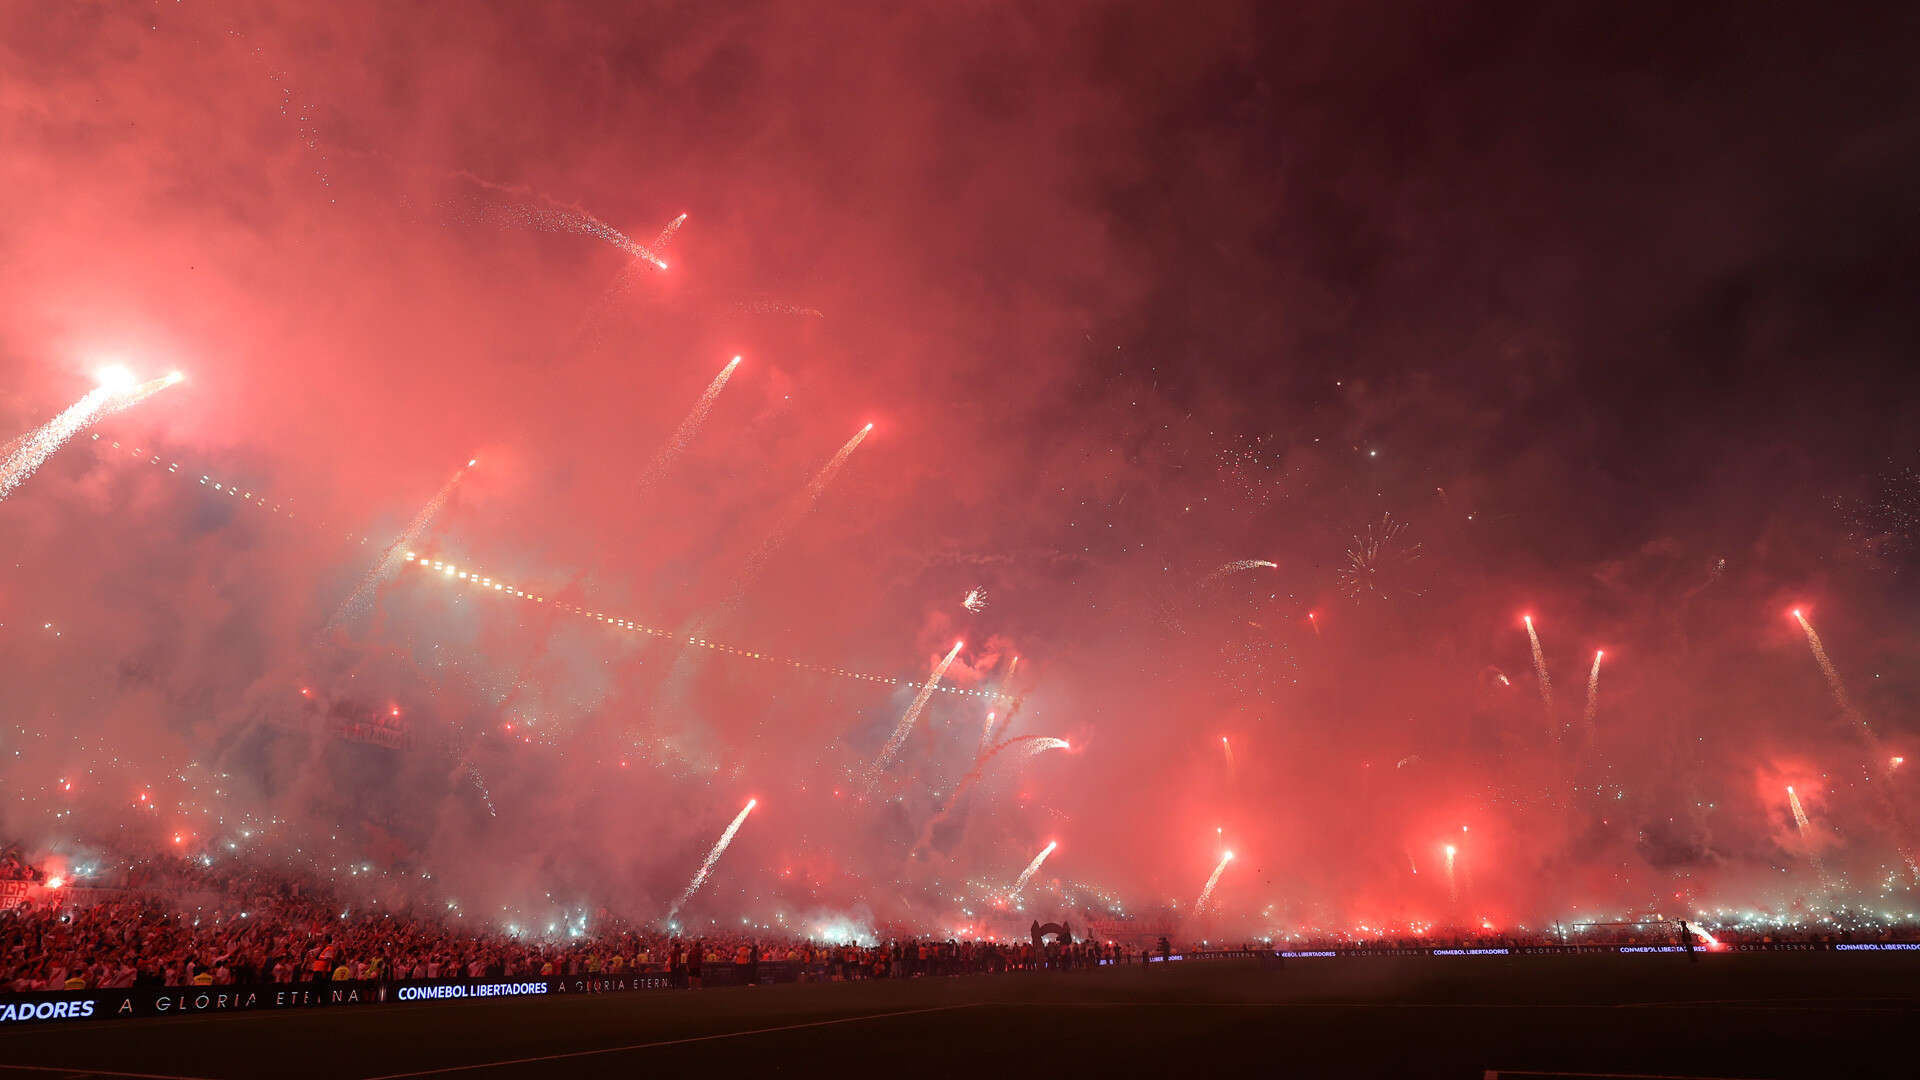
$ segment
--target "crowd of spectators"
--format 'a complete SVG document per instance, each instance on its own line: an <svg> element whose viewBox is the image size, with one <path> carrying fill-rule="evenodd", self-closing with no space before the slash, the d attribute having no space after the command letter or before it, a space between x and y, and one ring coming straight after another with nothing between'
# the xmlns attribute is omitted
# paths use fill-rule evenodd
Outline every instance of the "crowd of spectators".
<svg viewBox="0 0 1920 1080"><path fill-rule="evenodd" d="M321 882L230 863L216 868L182 860L144 859L114 877L110 888L62 889L13 849L0 852L0 880L34 882L37 898L0 911L0 992L165 986L331 983L374 980L491 979L657 974L696 988L726 967L728 984L757 984L766 965L785 965L784 974L807 981L954 975L1136 963L1177 950L1163 939L1146 950L1109 942L1048 943L906 939L862 944L726 933L684 938L604 918L593 932L534 940L493 929L481 930L439 912L348 905ZM1678 921L1575 926L1530 934L1493 932L1366 938L1332 935L1235 945L1194 943L1190 947L1304 951L1530 947L1578 944L1685 944ZM1753 942L1890 940L1893 933L1886 931L1795 932L1722 930L1692 938L1697 947Z"/></svg>
<svg viewBox="0 0 1920 1080"><path fill-rule="evenodd" d="M764 965L786 964L803 980L839 980L1084 967L1139 958L1137 953L1118 946L1088 943L1034 945L970 941L899 940L882 944L826 943L795 938L725 933L683 938L609 920L594 932L541 940L467 926L438 914L370 907L343 911L344 901L317 883L230 865L213 870L182 860L148 860L118 878L111 888L87 888L80 903L72 890L47 889L38 900L0 912L0 989L11 992L164 986L324 983L376 980L490 979L657 974L696 988L730 965L730 983L757 983Z"/></svg>

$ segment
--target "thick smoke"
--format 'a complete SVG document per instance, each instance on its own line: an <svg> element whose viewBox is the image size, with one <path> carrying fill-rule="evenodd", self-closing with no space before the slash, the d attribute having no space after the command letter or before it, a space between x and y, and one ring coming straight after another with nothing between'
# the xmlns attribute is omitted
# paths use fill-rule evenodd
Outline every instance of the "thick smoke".
<svg viewBox="0 0 1920 1080"><path fill-rule="evenodd" d="M1911 778L1915 676L1905 487L1917 398L1881 377L1917 344L1892 287L1914 246L1915 100L1896 35L1850 27L1844 51L1752 12L1738 35L1707 15L1602 32L1524 12L1446 20L1385 6L848 11L773 3L722 19L702 5L422 13L353 3L254 11L71 9L0 17L1 440L83 395L101 359L189 381L78 438L0 506L0 830L57 851L166 845L211 858L277 861L491 919L601 912L657 920L747 798L759 804L683 916L830 926L1018 929L1035 913L1181 919L1229 847L1205 920L1233 932L1822 904L1813 855L1852 901L1910 895ZM646 238L686 209L668 271L631 275L628 254L589 235L452 222L430 209L474 198L473 175ZM320 630L457 461L478 458L415 552L507 582L532 600L411 566L379 581L366 616L323 640ZM875 429L728 608L744 572L830 450L869 421ZM730 356L747 358L665 473L634 499L634 480ZM1882 746L1875 756L1836 705L1789 609L1803 606ZM880 789L863 779L933 666L964 636L943 685L928 701ZM1049 735L1072 749L977 763L988 708L999 739ZM989 901L1049 841L1059 842L1013 912ZM1533 615L1559 696L1546 716L1521 615ZM1606 650L1590 739L1578 689ZM704 627L700 644L624 629ZM993 603L972 615L953 602L984 583Z"/></svg>

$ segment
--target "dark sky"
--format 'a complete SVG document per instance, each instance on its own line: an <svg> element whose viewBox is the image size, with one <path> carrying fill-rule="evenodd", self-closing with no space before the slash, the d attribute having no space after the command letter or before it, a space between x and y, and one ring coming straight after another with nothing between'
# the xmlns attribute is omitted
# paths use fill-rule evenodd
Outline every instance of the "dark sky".
<svg viewBox="0 0 1920 1080"><path fill-rule="evenodd" d="M1552 918L1688 904L1785 911L1820 890L1816 852L1849 900L1910 903L1911 783L1894 765L1915 737L1916 269L1920 137L1914 18L1781 5L1145 5L232 5L165 2L0 11L0 433L28 432L87 393L103 365L187 379L85 431L0 504L0 763L5 833L76 857L105 845L291 861L528 920L600 908L657 918L746 798L761 801L687 917L957 927L1026 923L993 905L1034 852L1060 842L1026 899L1045 911L1189 910L1224 847L1237 852L1200 927L1231 932ZM401 545L543 597L519 600L379 566L382 551L470 456L446 504ZM1016 699L1010 735L1057 736L1071 748L977 762L985 711ZM964 637L942 686L878 769L915 686ZM733 355L744 359L690 438L673 434ZM1848 698L1835 697L1789 607L1817 625ZM807 484L865 423L875 428L819 492ZM684 211L656 269L616 241L646 245ZM585 620L561 603L677 634L678 641ZM1519 617L1540 629L1551 713ZM1785 784L1795 784L1813 824L1796 829ZM1607 650L1590 724L1587 676Z"/></svg>

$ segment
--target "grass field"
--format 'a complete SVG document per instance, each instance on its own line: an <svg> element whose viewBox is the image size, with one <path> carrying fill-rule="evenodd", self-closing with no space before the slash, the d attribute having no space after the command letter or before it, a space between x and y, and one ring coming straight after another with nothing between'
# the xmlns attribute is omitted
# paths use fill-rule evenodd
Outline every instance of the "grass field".
<svg viewBox="0 0 1920 1080"><path fill-rule="evenodd" d="M538 999L504 999L111 1021L0 1031L0 1077L440 1077L503 1080L510 1078L763 1073L802 1076L897 1074L911 1080L931 1077L1252 1075L1349 1077L1607 1075L1735 1077L1920 1076L1911 1041L1920 1006L1920 956L1764 952L1702 958L1591 955L1497 958L1354 958L1290 961L1284 970L1245 960L1094 971Z"/></svg>

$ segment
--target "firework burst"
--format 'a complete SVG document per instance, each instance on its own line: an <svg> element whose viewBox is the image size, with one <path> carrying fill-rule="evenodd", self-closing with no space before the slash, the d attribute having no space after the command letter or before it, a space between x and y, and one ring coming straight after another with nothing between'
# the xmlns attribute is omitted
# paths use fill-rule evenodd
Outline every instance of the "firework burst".
<svg viewBox="0 0 1920 1080"><path fill-rule="evenodd" d="M1337 585L1355 603L1367 599L1390 600L1424 595L1426 587L1419 573L1424 568L1422 544L1407 540L1407 522L1394 520L1390 513L1383 513L1379 521L1368 525L1362 534L1356 535L1346 553L1346 563L1336 573Z"/></svg>

